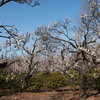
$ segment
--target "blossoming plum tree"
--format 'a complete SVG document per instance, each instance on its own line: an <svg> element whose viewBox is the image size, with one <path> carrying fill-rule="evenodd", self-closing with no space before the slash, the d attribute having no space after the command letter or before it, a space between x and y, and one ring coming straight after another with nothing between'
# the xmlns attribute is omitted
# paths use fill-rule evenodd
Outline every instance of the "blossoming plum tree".
<svg viewBox="0 0 100 100"><path fill-rule="evenodd" d="M27 87L27 83L31 75L36 74L36 73L38 69L38 67L42 67L38 64L41 62L40 55L40 53L42 49L40 42L39 42L41 38L36 36L34 35L36 34L31 34L27 32L25 34L23 33L19 33L19 31L20 29L15 28L12 26L8 28L2 26L3 29L5 30L1 30L6 32L4 33L8 33L8 36L3 36L8 39L6 41L5 40L3 44L5 49L6 48L8 47L10 52L10 50L16 50L14 51L18 50L20 51L22 55L22 59L20 61L20 66L23 68L21 68L22 70L20 74L20 76L22 72L23 74L23 71L26 72L26 75L23 80L24 80L23 86L23 90Z"/></svg>
<svg viewBox="0 0 100 100"><path fill-rule="evenodd" d="M37 43L38 39L34 38L33 37L31 33L31 35L26 32L24 36L24 34L19 34L17 33L21 30L19 29L18 29L13 26L7 25L3 25L4 21L3 21L0 26L0 36L1 38L5 38L6 39L3 44L4 45L3 48L6 48L7 49L6 52L13 50L15 51L16 50L21 50L23 55L24 55L23 59L24 57L24 63L23 62L23 61L19 62L23 65L23 64L28 63L27 64L27 69L26 66L22 68L24 69L22 70L26 69L24 70L28 73L27 74L24 78L24 81L26 85L27 83L27 81L30 75L30 73L35 65L40 61L38 60L36 62L36 58L37 60L38 58L36 53L37 53L41 50L39 49L38 51L37 47L38 45ZM30 6L35 7L36 5L40 5L39 0L1 0L0 3L0 7L11 1L14 1L20 4L24 4L25 3L29 5ZM29 42L30 36L32 37L33 41L32 47L33 47L30 51L29 48L25 45ZM30 55L30 59L25 58L25 54L23 54L26 52ZM3 66L3 68L11 65L13 62L9 63L11 64L7 64ZM2 49L2 47L1 47L0 48L0 52ZM0 68L1 66L3 64L0 64ZM24 49L24 53L23 52ZM33 60L34 58L34 62ZM23 86L25 87L25 85ZM3 45L0 45L1 46Z"/></svg>
<svg viewBox="0 0 100 100"><path fill-rule="evenodd" d="M60 69L64 74L66 74L66 70L69 68L73 69L77 71L82 75L81 79L80 90L80 99L82 100L86 100L87 96L86 91L87 77L91 69L96 65L100 63L98 58L97 56L100 52L99 48L98 48L100 44L100 2L99 4L98 0L89 0L88 3L88 12L84 13L82 12L80 16L81 21L80 26L78 29L77 26L70 28L69 25L72 21L68 18L70 17L65 18L65 21L62 21L54 22L47 27L47 31L48 29L50 31L50 35L49 33L48 35L46 30L43 34L44 36L45 34L47 41L51 39L52 40L56 40L60 42L66 51L67 50L72 56L70 58L70 59L72 62L70 63L66 61L67 64L66 65L64 70ZM38 27L36 33L37 35L41 34L41 32ZM73 32L74 37L72 37L69 35ZM80 65L80 70L79 68Z"/></svg>

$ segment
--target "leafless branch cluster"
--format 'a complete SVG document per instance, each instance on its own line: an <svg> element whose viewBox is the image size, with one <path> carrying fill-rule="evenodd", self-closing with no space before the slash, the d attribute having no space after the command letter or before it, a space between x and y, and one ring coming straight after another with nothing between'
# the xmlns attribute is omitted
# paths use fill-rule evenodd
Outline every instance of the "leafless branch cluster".
<svg viewBox="0 0 100 100"><path fill-rule="evenodd" d="M12 1L16 2L20 4L24 4L25 3L32 7L35 7L36 5L40 5L39 1L37 0L1 0L0 2L0 6L2 6L7 3ZM34 2L34 3L33 4L33 2Z"/></svg>

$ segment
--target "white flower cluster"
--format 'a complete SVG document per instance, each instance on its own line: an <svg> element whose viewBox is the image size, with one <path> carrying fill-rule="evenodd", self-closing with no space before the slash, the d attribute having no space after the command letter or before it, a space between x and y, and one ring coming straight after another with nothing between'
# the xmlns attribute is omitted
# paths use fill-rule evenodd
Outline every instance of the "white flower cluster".
<svg viewBox="0 0 100 100"><path fill-rule="evenodd" d="M14 74L11 78L12 81L15 77L15 76Z"/></svg>
<svg viewBox="0 0 100 100"><path fill-rule="evenodd" d="M95 78L99 77L99 74L95 73L93 75L94 79Z"/></svg>
<svg viewBox="0 0 100 100"><path fill-rule="evenodd" d="M96 56L96 53L94 51L90 52L90 50L86 48L86 49L82 47L78 47L79 50L82 50L89 54L93 56Z"/></svg>
<svg viewBox="0 0 100 100"><path fill-rule="evenodd" d="M74 75L73 74L69 74L71 78L74 78Z"/></svg>
<svg viewBox="0 0 100 100"><path fill-rule="evenodd" d="M3 48L7 48L7 46L10 46L10 48L14 48L12 47L16 48L17 47L16 43L17 45L16 40L17 39L19 35L17 33L19 32L20 28L19 29L15 28L12 26L10 27L8 27L5 32L6 33L8 34L6 36L10 39L5 40L3 44ZM5 26L5 28L6 28L6 27ZM11 46L11 44L12 44L12 45Z"/></svg>
<svg viewBox="0 0 100 100"><path fill-rule="evenodd" d="M71 72L68 70L66 72L69 76L70 74L70 77L75 79L75 75L76 75L80 74L78 72L76 73L75 69L73 73L69 73Z"/></svg>
<svg viewBox="0 0 100 100"><path fill-rule="evenodd" d="M6 82L8 82L8 76L6 79Z"/></svg>
<svg viewBox="0 0 100 100"><path fill-rule="evenodd" d="M59 21L57 22L52 22L52 24L51 24L46 28L51 29L54 27L57 27L59 23Z"/></svg>
<svg viewBox="0 0 100 100"><path fill-rule="evenodd" d="M61 21L56 22L52 22L52 24L51 24L46 28L50 29L54 29L52 28L59 26L57 25L62 26L62 28L63 28L67 27L70 22L72 22L72 19L71 21L69 17L65 17L65 23ZM58 30L61 32L62 32L62 30Z"/></svg>
<svg viewBox="0 0 100 100"><path fill-rule="evenodd" d="M54 27L58 27L56 26L60 23L58 22L52 22L53 26Z"/></svg>
<svg viewBox="0 0 100 100"><path fill-rule="evenodd" d="M68 17L65 17L65 23L69 23L70 21L69 15ZM72 22L72 21L71 20L71 22Z"/></svg>
<svg viewBox="0 0 100 100"><path fill-rule="evenodd" d="M94 13L98 15L99 15L100 12L96 9L100 9L100 3L97 2L99 1L93 0L88 0L89 4L89 7L88 7L90 11L90 13L83 14L83 12L81 13L80 18L85 19L86 18L90 19L93 15Z"/></svg>
<svg viewBox="0 0 100 100"><path fill-rule="evenodd" d="M46 28L51 29L55 26L50 24L50 25Z"/></svg>
<svg viewBox="0 0 100 100"><path fill-rule="evenodd" d="M88 13L82 14L84 13L81 13L80 18L92 17L92 15Z"/></svg>
<svg viewBox="0 0 100 100"><path fill-rule="evenodd" d="M83 11L80 16L80 18L85 18L84 13L83 15Z"/></svg>

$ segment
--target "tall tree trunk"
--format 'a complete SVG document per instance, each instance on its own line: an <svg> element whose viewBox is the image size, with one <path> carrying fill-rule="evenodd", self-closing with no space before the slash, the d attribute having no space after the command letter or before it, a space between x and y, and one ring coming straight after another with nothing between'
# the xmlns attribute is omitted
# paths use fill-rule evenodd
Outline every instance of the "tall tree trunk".
<svg viewBox="0 0 100 100"><path fill-rule="evenodd" d="M26 92L27 84L25 80L24 81L22 84L21 92Z"/></svg>
<svg viewBox="0 0 100 100"><path fill-rule="evenodd" d="M80 100L86 100L87 96L86 89L87 80L87 76L83 75L82 75L80 87Z"/></svg>

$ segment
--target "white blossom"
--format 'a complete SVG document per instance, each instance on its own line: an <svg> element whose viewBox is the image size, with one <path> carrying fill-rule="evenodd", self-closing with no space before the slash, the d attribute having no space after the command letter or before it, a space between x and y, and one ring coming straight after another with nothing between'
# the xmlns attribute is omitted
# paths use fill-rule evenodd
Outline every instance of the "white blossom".
<svg viewBox="0 0 100 100"><path fill-rule="evenodd" d="M96 73L94 73L93 76L95 78L97 78L99 75Z"/></svg>
<svg viewBox="0 0 100 100"><path fill-rule="evenodd" d="M11 79L12 81L14 78L14 76L12 76Z"/></svg>
<svg viewBox="0 0 100 100"><path fill-rule="evenodd" d="M7 31L4 32L7 33Z"/></svg>
<svg viewBox="0 0 100 100"><path fill-rule="evenodd" d="M46 28L50 29L54 26L52 25L50 25Z"/></svg>
<svg viewBox="0 0 100 100"><path fill-rule="evenodd" d="M7 83L8 81L8 76L6 79Z"/></svg>
<svg viewBox="0 0 100 100"><path fill-rule="evenodd" d="M54 26L55 27L60 23L58 22L52 22Z"/></svg>
<svg viewBox="0 0 100 100"><path fill-rule="evenodd" d="M73 74L69 74L71 78L74 78L74 75Z"/></svg>

